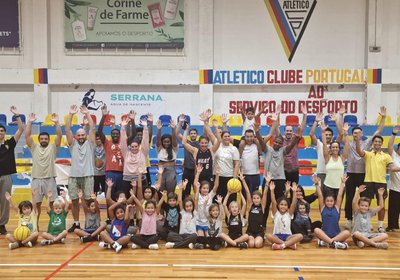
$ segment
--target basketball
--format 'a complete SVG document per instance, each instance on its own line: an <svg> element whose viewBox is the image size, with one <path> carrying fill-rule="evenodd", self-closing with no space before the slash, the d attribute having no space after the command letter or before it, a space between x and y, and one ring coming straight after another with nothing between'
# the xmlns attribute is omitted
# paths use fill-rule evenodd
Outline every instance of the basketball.
<svg viewBox="0 0 400 280"><path fill-rule="evenodd" d="M95 165L97 168L101 168L103 165L104 164L102 160L98 159L95 161Z"/></svg>
<svg viewBox="0 0 400 280"><path fill-rule="evenodd" d="M26 239L30 234L31 232L29 228L25 225L21 225L16 228L14 232L14 238L18 241L22 241Z"/></svg>
<svg viewBox="0 0 400 280"><path fill-rule="evenodd" d="M240 180L236 179L237 178L233 178L228 181L227 186L228 191L232 193L236 193L241 191L242 187Z"/></svg>

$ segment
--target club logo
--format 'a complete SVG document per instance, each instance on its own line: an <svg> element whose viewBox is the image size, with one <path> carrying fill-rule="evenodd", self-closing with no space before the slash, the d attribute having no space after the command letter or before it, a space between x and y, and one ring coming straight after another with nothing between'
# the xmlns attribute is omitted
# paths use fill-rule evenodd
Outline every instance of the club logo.
<svg viewBox="0 0 400 280"><path fill-rule="evenodd" d="M312 14L317 2L316 0L264 0L284 50L289 62L291 62Z"/></svg>

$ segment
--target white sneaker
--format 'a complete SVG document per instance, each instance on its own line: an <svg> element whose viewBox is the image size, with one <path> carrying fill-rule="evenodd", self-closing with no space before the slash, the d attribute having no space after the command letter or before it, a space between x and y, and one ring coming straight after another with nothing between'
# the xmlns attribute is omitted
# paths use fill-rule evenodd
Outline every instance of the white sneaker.
<svg viewBox="0 0 400 280"><path fill-rule="evenodd" d="M175 243L171 242L168 242L165 244L165 248L168 249L172 249L174 247Z"/></svg>
<svg viewBox="0 0 400 280"><path fill-rule="evenodd" d="M17 242L12 242L14 243L9 243L9 246L8 246L10 250L14 249L19 247L19 243Z"/></svg>
<svg viewBox="0 0 400 280"><path fill-rule="evenodd" d="M24 244L25 247L29 247L32 248L33 246L32 242L30 241Z"/></svg>
<svg viewBox="0 0 400 280"><path fill-rule="evenodd" d="M60 243L65 244L65 238L62 238L60 241Z"/></svg>
<svg viewBox="0 0 400 280"><path fill-rule="evenodd" d="M194 249L194 247L195 247L193 243L190 243L188 246L189 249Z"/></svg>
<svg viewBox="0 0 400 280"><path fill-rule="evenodd" d="M103 242L99 242L99 247L104 248L110 248L110 245L108 243L101 241Z"/></svg>
<svg viewBox="0 0 400 280"><path fill-rule="evenodd" d="M140 249L141 247L134 243L133 243L131 248L134 249Z"/></svg>
<svg viewBox="0 0 400 280"><path fill-rule="evenodd" d="M365 246L364 242L360 241L357 241L356 246L357 244L357 247L361 248L365 247Z"/></svg>
<svg viewBox="0 0 400 280"><path fill-rule="evenodd" d="M158 244L154 243L156 244L151 244L149 245L149 249L154 250L158 250L159 248Z"/></svg>
<svg viewBox="0 0 400 280"><path fill-rule="evenodd" d="M112 246L115 250L117 254L118 253L121 251L122 247L123 246L118 243L118 242L114 242Z"/></svg>
<svg viewBox="0 0 400 280"><path fill-rule="evenodd" d="M317 243L319 247L326 247L327 245L327 243L326 242L322 240L318 240Z"/></svg>
<svg viewBox="0 0 400 280"><path fill-rule="evenodd" d="M350 230L351 230L352 226L352 220L347 220L344 226L345 229Z"/></svg>
<svg viewBox="0 0 400 280"><path fill-rule="evenodd" d="M386 233L385 229L382 227L378 227L378 231L377 229L378 233Z"/></svg>

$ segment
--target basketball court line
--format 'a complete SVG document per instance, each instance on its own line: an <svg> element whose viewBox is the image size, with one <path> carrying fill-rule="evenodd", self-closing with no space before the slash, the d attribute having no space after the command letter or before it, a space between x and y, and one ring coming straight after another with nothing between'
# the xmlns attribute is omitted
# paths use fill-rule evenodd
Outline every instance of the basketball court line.
<svg viewBox="0 0 400 280"><path fill-rule="evenodd" d="M69 263L81 254L84 250L83 249L64 263L62 264L21 264L23 263L16 264L12 264L0 263L0 267L24 267L22 266L33 267L60 266L52 273L45 279L49 279L53 276L63 268L68 267L138 267L174 267L178 268L181 267L214 268L242 268L279 269L302 269L317 270L321 269L330 270L365 270L388 271L400 271L400 267L378 267L356 266L318 266L296 265L264 265L228 264L153 264L155 263L147 264L134 264L100 263L102 264L94 263L90 264L86 263ZM89 244L87 247L91 246Z"/></svg>

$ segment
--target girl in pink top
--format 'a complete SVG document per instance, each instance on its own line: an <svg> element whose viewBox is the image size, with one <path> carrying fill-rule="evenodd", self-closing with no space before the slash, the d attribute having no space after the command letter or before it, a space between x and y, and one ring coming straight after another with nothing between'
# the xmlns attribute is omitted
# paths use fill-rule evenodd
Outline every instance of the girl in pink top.
<svg viewBox="0 0 400 280"><path fill-rule="evenodd" d="M140 233L140 236L133 235L130 240L133 242L132 249L138 249L143 248L157 250L159 249L157 242L159 239L156 228L157 224L157 217L159 213L159 208L154 200L149 200L145 202L144 209L141 203L134 194L132 197L135 202L136 206L142 215L142 221ZM161 199L162 201L165 197L166 191Z"/></svg>
<svg viewBox="0 0 400 280"><path fill-rule="evenodd" d="M141 173L146 173L146 163L149 150L149 135L147 125L147 121L142 119L140 123L143 127L143 136L140 147L137 138L130 140L130 143L127 143L127 136L126 132L125 127L130 121L130 119L126 119L121 122L121 151L124 158L123 179L123 184L125 192L129 198L129 191L131 188L131 184L132 180L139 181L138 174ZM146 175L144 174L141 179L143 185L147 185Z"/></svg>

